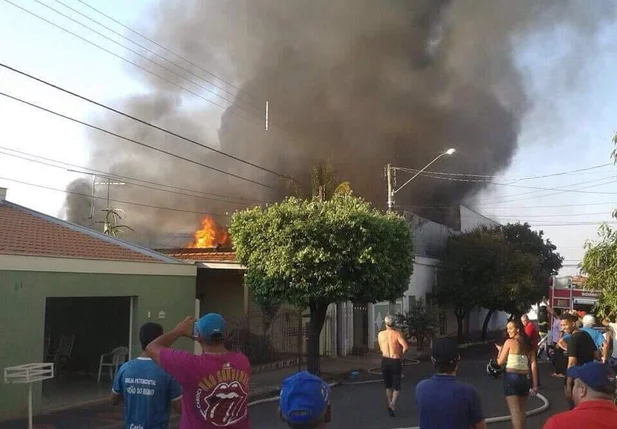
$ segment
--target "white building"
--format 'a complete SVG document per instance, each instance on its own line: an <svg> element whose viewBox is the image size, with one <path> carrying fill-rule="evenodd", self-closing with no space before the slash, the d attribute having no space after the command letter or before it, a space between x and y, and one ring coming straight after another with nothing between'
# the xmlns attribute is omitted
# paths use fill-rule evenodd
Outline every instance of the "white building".
<svg viewBox="0 0 617 429"><path fill-rule="evenodd" d="M479 226L496 226L498 223L477 213L466 207L460 206L454 228L431 221L412 214L408 216L414 239L414 270L407 290L402 297L394 303L384 302L373 304L368 304L368 338L367 345L370 349L375 347L378 332L383 329L383 319L388 314L395 314L408 311L412 302L420 299L426 301L427 295L431 294L436 282L436 274L440 262L438 256L444 248L450 235L469 231ZM438 335L454 335L457 331L457 322L452 310L448 309L440 311ZM468 330L472 332L481 330L487 310L479 309L471 312L466 321ZM507 314L499 312L492 315L489 325L489 330L499 329L505 326L507 319ZM356 346L359 338L357 334L354 338ZM353 323L357 327L359 323Z"/></svg>

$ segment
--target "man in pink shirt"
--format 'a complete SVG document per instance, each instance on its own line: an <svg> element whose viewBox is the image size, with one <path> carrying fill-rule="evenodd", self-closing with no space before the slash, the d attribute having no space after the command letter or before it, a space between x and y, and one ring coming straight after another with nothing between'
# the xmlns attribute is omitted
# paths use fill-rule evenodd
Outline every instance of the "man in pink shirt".
<svg viewBox="0 0 617 429"><path fill-rule="evenodd" d="M225 322L221 314L209 313L202 317L196 323L190 316L178 324L176 328L152 341L146 348L146 353L181 385L183 392L182 414L179 429L213 429L217 428L242 429L249 429L248 408L248 390L250 375L250 362L244 354L227 351L224 345ZM176 340L183 336L196 339L201 345L204 354L198 355L169 348Z"/></svg>

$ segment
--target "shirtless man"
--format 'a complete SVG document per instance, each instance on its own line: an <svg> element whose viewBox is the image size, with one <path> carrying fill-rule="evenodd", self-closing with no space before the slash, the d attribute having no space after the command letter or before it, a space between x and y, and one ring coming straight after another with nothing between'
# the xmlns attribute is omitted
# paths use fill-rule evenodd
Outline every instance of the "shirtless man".
<svg viewBox="0 0 617 429"><path fill-rule="evenodd" d="M395 417L395 405L400 392L402 371L402 357L407 351L409 347L403 335L398 331L393 328L394 321L392 316L388 315L384 320L386 329L380 332L378 336L378 341L382 356L382 361L381 368L386 390L386 394L388 403L387 407L389 415Z"/></svg>

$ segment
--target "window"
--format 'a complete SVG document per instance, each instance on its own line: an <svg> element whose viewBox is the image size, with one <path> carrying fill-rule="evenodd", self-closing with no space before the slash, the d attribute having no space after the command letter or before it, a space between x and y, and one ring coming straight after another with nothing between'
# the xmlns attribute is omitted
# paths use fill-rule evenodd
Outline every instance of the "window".
<svg viewBox="0 0 617 429"><path fill-rule="evenodd" d="M409 297L408 295L408 300L409 310L411 310L414 306L416 302L416 296L414 295L410 295Z"/></svg>

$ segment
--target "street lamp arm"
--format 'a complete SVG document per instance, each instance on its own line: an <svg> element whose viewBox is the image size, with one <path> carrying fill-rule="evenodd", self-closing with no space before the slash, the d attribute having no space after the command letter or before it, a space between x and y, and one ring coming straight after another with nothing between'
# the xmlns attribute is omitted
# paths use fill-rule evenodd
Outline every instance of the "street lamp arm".
<svg viewBox="0 0 617 429"><path fill-rule="evenodd" d="M450 154L447 152L443 152L434 159L423 168L420 170L412 177L397 189L393 190L393 194L395 194L401 190L404 187L425 171L433 164L442 157Z"/></svg>

